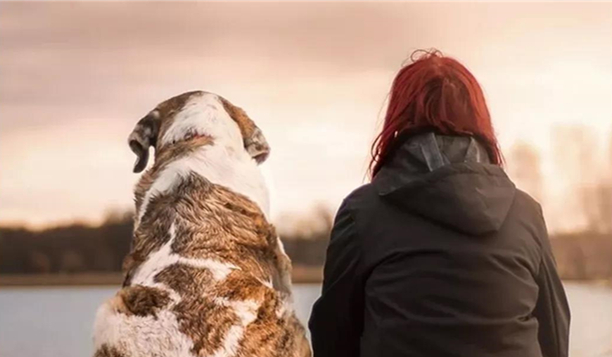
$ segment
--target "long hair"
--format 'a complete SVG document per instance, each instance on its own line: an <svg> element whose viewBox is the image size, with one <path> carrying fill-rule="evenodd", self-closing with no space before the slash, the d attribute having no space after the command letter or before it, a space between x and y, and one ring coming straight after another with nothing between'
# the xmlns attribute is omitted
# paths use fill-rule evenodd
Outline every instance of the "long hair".
<svg viewBox="0 0 612 357"><path fill-rule="evenodd" d="M400 134L404 136L425 131L433 131L440 134L451 135L472 135L486 147L492 163L502 166L503 158L494 131L482 89L477 81L467 68L453 58L443 56L438 50L413 52L410 64L403 67L394 79L382 130L376 138L371 149L372 158L369 167L371 178L375 176L393 153L395 140Z"/></svg>

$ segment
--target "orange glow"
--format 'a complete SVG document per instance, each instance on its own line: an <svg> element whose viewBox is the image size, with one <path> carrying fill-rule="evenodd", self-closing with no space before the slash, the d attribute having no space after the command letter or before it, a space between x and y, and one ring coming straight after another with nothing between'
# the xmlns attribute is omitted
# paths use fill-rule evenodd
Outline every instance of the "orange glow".
<svg viewBox="0 0 612 357"><path fill-rule="evenodd" d="M266 134L273 152L263 169L272 187L273 215L307 213L310 207L322 201L334 210L345 195L363 182L370 147L393 76L413 49L435 47L463 62L483 85L501 146L506 156L516 142L531 144L540 156L543 192L540 196L552 230L572 230L584 224L581 212L571 205L579 186L610 177L612 141L612 3L311 3L62 3L0 2L0 224L22 221L36 227L76 219L98 222L109 208L130 208L136 175L131 174L132 155L125 141L135 122L157 103L176 94L197 88L217 92L245 109ZM569 160L560 163L555 145L557 128L580 126L592 135L592 172L569 175L577 170Z"/></svg>

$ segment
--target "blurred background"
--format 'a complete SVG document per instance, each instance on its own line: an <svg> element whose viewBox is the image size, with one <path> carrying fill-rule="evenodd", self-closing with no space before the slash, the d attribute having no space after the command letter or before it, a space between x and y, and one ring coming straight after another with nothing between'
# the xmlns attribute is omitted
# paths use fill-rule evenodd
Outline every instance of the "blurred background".
<svg viewBox="0 0 612 357"><path fill-rule="evenodd" d="M295 265L296 305L300 318L306 320L320 288L321 267L335 210L350 191L365 182L369 148L383 117L387 94L394 76L415 49L434 47L466 64L483 85L506 161L506 170L519 186L542 202L561 275L564 279L573 314L571 357L612 356L612 3L288 3L4 2L0 3L0 357L84 356L91 353L91 326L96 307L119 287L121 261L128 250L132 226L132 189L139 176L131 173L134 158L125 141L137 120L163 100L188 90L201 89L217 93L244 108L262 129L272 147L272 157L261 167L271 188L272 215Z"/></svg>

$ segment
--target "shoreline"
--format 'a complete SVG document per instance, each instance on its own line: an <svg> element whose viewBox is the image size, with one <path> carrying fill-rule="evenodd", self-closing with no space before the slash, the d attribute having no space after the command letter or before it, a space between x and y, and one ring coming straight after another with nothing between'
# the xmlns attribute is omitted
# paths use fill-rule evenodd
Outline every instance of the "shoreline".
<svg viewBox="0 0 612 357"><path fill-rule="evenodd" d="M43 287L82 286L86 287L93 286L121 286L123 279L123 273L117 272L111 273L86 273L64 274L0 274L0 287ZM292 278L294 284L316 284L322 282L322 267L295 266L293 269Z"/></svg>
<svg viewBox="0 0 612 357"><path fill-rule="evenodd" d="M34 288L41 287L84 287L107 286L121 286L123 279L123 273L115 272L110 273L85 273L63 274L0 274L0 287L30 287ZM322 283L323 267L301 266L294 266L292 274L292 280L293 284L318 284ZM612 288L612 279L562 279L565 283L596 285L608 287Z"/></svg>

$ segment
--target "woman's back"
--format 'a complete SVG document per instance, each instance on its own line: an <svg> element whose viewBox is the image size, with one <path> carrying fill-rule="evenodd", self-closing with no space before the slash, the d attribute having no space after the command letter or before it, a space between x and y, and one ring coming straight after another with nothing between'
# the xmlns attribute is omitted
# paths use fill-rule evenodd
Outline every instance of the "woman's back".
<svg viewBox="0 0 612 357"><path fill-rule="evenodd" d="M470 72L457 61L434 52L401 69L394 81L383 128L373 147L372 182L356 190L345 199L338 212L328 247L322 295L313 308L310 324L315 357L367 356L386 357L420 356L443 357L457 356L476 357L567 357L570 311L556 270L540 205L516 188L503 171L502 159L481 88Z"/></svg>
<svg viewBox="0 0 612 357"><path fill-rule="evenodd" d="M448 153L457 161L425 173L435 160L435 154L430 155L430 162L419 162L419 155L435 142L433 134L426 134L407 143L400 161L386 167L372 183L357 190L346 199L345 206L355 221L355 231L363 250L360 274L367 276L364 286L364 316L361 349L362 356L542 356L537 339L538 323L534 315L537 306L540 265L544 255L550 254L542 241L546 239L546 231L538 204L527 195L517 190L499 167L476 162L477 156L460 158L461 153ZM445 138L465 154L471 139L466 137ZM566 309L561 296L559 309Z"/></svg>

